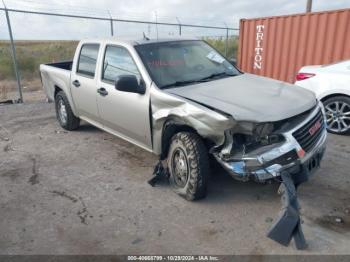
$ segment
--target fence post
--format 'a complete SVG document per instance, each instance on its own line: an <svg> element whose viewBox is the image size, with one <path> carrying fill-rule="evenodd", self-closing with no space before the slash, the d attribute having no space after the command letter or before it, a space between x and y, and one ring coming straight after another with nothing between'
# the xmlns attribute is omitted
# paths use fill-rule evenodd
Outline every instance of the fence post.
<svg viewBox="0 0 350 262"><path fill-rule="evenodd" d="M114 36L114 30L113 25L113 21L111 18L110 22L111 30L111 36Z"/></svg>
<svg viewBox="0 0 350 262"><path fill-rule="evenodd" d="M15 74L17 82L17 86L19 95L18 103L23 103L23 97L22 92L20 79L20 75L17 62L16 51L14 42L13 37L12 30L11 26L10 19L6 5L3 3L4 6L7 23L10 38L11 48L11 52L13 63Z"/></svg>
<svg viewBox="0 0 350 262"><path fill-rule="evenodd" d="M225 50L225 55L227 59L228 57L228 44L229 30L230 29L226 28L226 35Z"/></svg>
<svg viewBox="0 0 350 262"><path fill-rule="evenodd" d="M177 16L176 19L179 25L179 33L180 37L182 33L182 28L180 20L179 20Z"/></svg>
<svg viewBox="0 0 350 262"><path fill-rule="evenodd" d="M156 31L156 35L158 41L158 20L157 11L155 11L155 19Z"/></svg>
<svg viewBox="0 0 350 262"><path fill-rule="evenodd" d="M109 13L109 9L108 12L110 19L110 24L111 36L114 36L114 31L113 20L113 16L112 18L110 11Z"/></svg>

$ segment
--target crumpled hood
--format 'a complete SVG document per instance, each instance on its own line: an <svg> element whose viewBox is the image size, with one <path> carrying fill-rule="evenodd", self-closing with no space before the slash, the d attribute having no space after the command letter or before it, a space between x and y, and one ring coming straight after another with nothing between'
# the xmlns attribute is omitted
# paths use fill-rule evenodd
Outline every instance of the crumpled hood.
<svg viewBox="0 0 350 262"><path fill-rule="evenodd" d="M237 121L269 122L282 120L304 112L316 105L316 99L313 93L303 88L283 82L246 73L241 75L197 84L162 90L165 92L180 96L221 111L231 115Z"/></svg>

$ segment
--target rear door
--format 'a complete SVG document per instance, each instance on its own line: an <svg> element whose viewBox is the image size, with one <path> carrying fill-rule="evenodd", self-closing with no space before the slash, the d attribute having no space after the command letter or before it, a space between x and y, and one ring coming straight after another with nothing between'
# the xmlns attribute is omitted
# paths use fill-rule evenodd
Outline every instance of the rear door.
<svg viewBox="0 0 350 262"><path fill-rule="evenodd" d="M78 57L74 58L76 62L71 74L71 90L74 103L80 117L90 120L98 122L98 111L96 101L97 88L96 87L96 68L99 52L100 45L93 43L86 43L81 45Z"/></svg>
<svg viewBox="0 0 350 262"><path fill-rule="evenodd" d="M115 45L106 45L102 58L101 69L101 75L98 81L98 87L106 92L97 96L97 101L99 112L105 128L115 134L148 150L152 150L151 138L150 117L149 112L150 108L149 93L147 86L145 94L132 93L120 91L115 88L115 80L121 75L135 75L139 82L144 81L132 55L126 47Z"/></svg>

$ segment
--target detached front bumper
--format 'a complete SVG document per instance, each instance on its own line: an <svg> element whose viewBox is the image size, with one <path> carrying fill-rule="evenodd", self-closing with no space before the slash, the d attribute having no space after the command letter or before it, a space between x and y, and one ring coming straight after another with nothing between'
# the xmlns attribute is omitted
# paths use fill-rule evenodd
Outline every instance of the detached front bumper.
<svg viewBox="0 0 350 262"><path fill-rule="evenodd" d="M287 171L291 174L297 174L301 172L305 172L309 175L319 168L322 159L326 148L326 143L327 133L323 110L321 109L322 105L319 105L305 120L294 128L282 134L285 138L285 142L262 153L256 154L248 154L241 158L230 161L225 161L220 158L218 154L213 154L218 162L228 171L230 175L239 180L246 181L252 179L261 182L280 176L282 171Z"/></svg>

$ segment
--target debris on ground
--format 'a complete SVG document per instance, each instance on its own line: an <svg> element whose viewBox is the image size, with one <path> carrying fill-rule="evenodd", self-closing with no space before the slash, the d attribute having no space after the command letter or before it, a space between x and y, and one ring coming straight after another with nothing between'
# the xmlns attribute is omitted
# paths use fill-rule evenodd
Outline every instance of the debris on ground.
<svg viewBox="0 0 350 262"><path fill-rule="evenodd" d="M293 237L297 249L303 250L307 248L306 241L302 230L299 209L300 211L300 206L298 202L296 188L296 183L288 172L283 172L281 175L282 181L279 190L280 195L281 193L282 209L279 216L269 230L267 234L268 237L273 240L284 246L288 246Z"/></svg>
<svg viewBox="0 0 350 262"><path fill-rule="evenodd" d="M336 217L335 220L336 223L343 223L343 219L339 217Z"/></svg>
<svg viewBox="0 0 350 262"><path fill-rule="evenodd" d="M267 217L265 220L266 223L270 223L274 220L270 217Z"/></svg>
<svg viewBox="0 0 350 262"><path fill-rule="evenodd" d="M163 164L161 160L159 160L159 161L156 165L153 172L153 177L147 182L153 187L154 187L158 181L162 178L166 177L167 179L168 175L167 171L163 166Z"/></svg>

